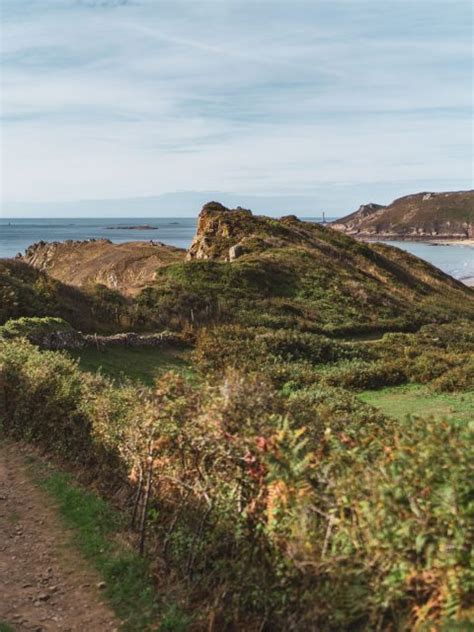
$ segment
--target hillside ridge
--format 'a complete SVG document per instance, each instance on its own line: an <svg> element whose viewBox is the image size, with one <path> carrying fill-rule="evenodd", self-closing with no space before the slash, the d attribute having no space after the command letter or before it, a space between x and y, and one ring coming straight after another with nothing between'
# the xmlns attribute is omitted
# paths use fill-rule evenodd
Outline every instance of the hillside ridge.
<svg viewBox="0 0 474 632"><path fill-rule="evenodd" d="M331 223L333 228L352 236L363 239L378 238L427 241L446 240L466 240L474 238L474 190L469 191L441 192L422 192L401 197L386 205L372 203L361 205L358 210Z"/></svg>
<svg viewBox="0 0 474 632"><path fill-rule="evenodd" d="M154 279L157 267L180 260L184 257L184 250L152 240L145 242L136 241L121 243L114 243L107 239L92 239L90 240L69 240L62 242L47 242L41 241L31 245L18 259L38 269L46 272L56 279L76 287L84 287L100 284L129 295L134 295Z"/></svg>
<svg viewBox="0 0 474 632"><path fill-rule="evenodd" d="M195 237L188 251L150 242L111 243L107 240L38 244L30 248L17 264L28 264L60 282L77 286L95 311L105 309L110 322L121 328L196 330L202 325L226 322L333 333L412 329L429 322L450 320L454 317L473 317L474 293L466 286L425 261L399 249L380 243L363 243L328 226L300 220L292 214L279 219L253 214L251 210L242 208L229 209L217 202L210 202L202 208ZM25 306L25 313L13 306L9 311L10 317L51 315L65 317L58 303L52 311L41 308L38 313Z"/></svg>

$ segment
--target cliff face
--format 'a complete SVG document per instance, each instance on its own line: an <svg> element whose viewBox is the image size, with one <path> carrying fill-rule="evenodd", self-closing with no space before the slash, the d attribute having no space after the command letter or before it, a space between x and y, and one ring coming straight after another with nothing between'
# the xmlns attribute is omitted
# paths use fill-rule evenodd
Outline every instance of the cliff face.
<svg viewBox="0 0 474 632"><path fill-rule="evenodd" d="M235 209L229 209L217 202L209 202L203 207L199 216L196 234L186 256L187 260L225 259L230 260L243 252L239 242L249 234L249 225L256 223L251 211L239 207Z"/></svg>
<svg viewBox="0 0 474 632"><path fill-rule="evenodd" d="M392 239L425 240L456 239L462 240L474 238L474 191L462 191L458 192L432 193L420 193L399 198L387 206L372 204L363 205L355 212L332 223L332 227L347 234L362 238L381 238Z"/></svg>
<svg viewBox="0 0 474 632"><path fill-rule="evenodd" d="M39 242L29 247L20 259L37 269L45 271L52 277L70 285L78 287L85 287L96 284L101 284L125 294L133 295L154 279L157 268L172 262L181 261L184 257L184 250L154 242L130 242L122 244L113 244L110 240L98 239L99 240L54 242L50 243Z"/></svg>

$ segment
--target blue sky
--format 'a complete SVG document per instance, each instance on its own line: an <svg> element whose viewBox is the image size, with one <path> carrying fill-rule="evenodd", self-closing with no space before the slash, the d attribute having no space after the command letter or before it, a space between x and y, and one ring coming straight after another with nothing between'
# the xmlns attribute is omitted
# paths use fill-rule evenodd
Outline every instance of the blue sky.
<svg viewBox="0 0 474 632"><path fill-rule="evenodd" d="M471 188L472 147L471 126L471 2L464 0L258 0L2 0L2 215L59 213L82 213L81 199L99 200L116 200L119 214L140 213L140 198L157 198L157 214L170 194L184 215L196 212L205 191L223 200L235 199L278 212L292 202L292 211L310 215L325 210L330 214L347 212L368 201L387 202L400 195L423 190L449 190Z"/></svg>

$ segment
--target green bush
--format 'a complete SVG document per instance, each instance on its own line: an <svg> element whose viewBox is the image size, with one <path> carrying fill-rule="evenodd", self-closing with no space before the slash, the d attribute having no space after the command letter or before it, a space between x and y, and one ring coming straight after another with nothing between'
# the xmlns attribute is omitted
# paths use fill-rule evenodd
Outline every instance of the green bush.
<svg viewBox="0 0 474 632"><path fill-rule="evenodd" d="M406 368L401 360L391 360L393 361L382 360L371 362L356 360L338 363L335 367L323 370L321 374L321 382L325 385L357 390L376 389L405 383L407 380Z"/></svg>
<svg viewBox="0 0 474 632"><path fill-rule="evenodd" d="M467 391L474 390L474 360L470 357L466 362L447 370L431 382L430 389L436 392Z"/></svg>
<svg viewBox="0 0 474 632"><path fill-rule="evenodd" d="M14 436L33 441L85 465L98 481L133 482L133 495L142 479L151 476L151 496L147 513L150 550L174 582L184 582L196 630L209 628L209 603L216 629L323 630L419 629L466 621L474 609L470 596L474 587L469 555L472 538L472 487L469 476L472 459L472 428L465 424L418 419L399 422L387 419L346 391L313 384L295 390L289 382L279 393L265 373L230 371L198 388L176 374L166 374L150 390L129 385L118 387L103 378L83 374L67 355L40 351L23 340L0 341L0 390L4 429ZM379 366L373 375L361 361L351 361L345 369L360 367L365 382L381 372L396 376L398 368Z"/></svg>
<svg viewBox="0 0 474 632"><path fill-rule="evenodd" d="M195 355L197 362L206 370L221 370L227 366L244 367L255 370L261 370L263 364L270 366L279 363L307 362L314 366L323 363L330 363L345 359L367 357L369 352L359 346L341 342L313 333L284 329L271 329L260 327L246 327L239 325L224 325L201 330L198 336Z"/></svg>
<svg viewBox="0 0 474 632"><path fill-rule="evenodd" d="M39 334L62 331L70 331L72 328L69 323L60 318L54 317L20 317L22 318L8 320L4 325L0 326L0 338L26 337L32 334Z"/></svg>

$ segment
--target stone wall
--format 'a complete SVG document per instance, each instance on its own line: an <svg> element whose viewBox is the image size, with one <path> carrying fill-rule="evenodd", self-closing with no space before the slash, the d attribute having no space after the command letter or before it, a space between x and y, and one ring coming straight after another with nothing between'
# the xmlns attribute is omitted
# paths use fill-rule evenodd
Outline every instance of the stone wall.
<svg viewBox="0 0 474 632"><path fill-rule="evenodd" d="M84 334L74 330L68 331L59 331L43 333L36 333L26 336L30 341L43 349L52 350L72 350L92 347L103 349L114 346L135 347L157 347L167 345L185 345L184 337L174 332L166 331L158 333L148 334L139 334L132 332L121 333L109 336Z"/></svg>

